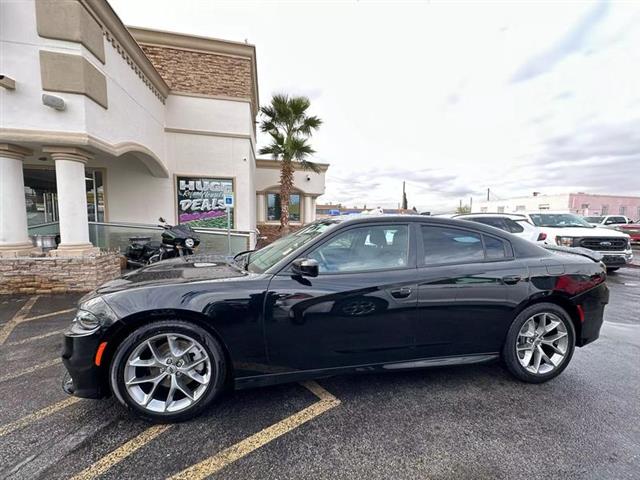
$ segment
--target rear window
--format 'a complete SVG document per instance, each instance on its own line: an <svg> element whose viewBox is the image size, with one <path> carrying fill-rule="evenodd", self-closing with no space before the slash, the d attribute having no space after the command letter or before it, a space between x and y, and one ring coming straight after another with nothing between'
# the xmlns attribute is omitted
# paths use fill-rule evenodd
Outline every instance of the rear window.
<svg viewBox="0 0 640 480"><path fill-rule="evenodd" d="M517 222L511 219L505 217L504 221L506 225L508 231L512 233L520 233L524 231L524 228Z"/></svg>

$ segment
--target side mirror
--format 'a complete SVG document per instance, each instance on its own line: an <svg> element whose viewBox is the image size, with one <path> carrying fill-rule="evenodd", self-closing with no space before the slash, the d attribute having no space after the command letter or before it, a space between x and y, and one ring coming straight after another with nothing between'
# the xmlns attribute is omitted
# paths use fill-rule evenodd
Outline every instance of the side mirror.
<svg viewBox="0 0 640 480"><path fill-rule="evenodd" d="M319 265L316 260L312 259L301 258L293 261L292 266L292 271L294 275L310 277L317 277L319 273Z"/></svg>

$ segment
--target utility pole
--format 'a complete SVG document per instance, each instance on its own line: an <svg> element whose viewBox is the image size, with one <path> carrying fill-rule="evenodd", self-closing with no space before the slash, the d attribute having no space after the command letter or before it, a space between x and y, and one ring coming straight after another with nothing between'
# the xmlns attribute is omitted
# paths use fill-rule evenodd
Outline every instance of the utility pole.
<svg viewBox="0 0 640 480"><path fill-rule="evenodd" d="M491 200L490 199L490 188L487 188L487 201Z"/></svg>
<svg viewBox="0 0 640 480"><path fill-rule="evenodd" d="M473 211L473 198L472 195L470 198L470 202L469 207L470 205L469 213L472 213Z"/></svg>

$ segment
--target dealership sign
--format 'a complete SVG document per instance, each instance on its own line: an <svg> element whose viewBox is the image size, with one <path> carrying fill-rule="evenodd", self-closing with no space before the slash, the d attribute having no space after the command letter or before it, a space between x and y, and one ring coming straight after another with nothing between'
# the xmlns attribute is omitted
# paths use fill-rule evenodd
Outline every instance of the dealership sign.
<svg viewBox="0 0 640 480"><path fill-rule="evenodd" d="M225 199L233 196L233 181L229 179L223 179L203 177L192 177L176 176L176 182L178 221L182 224L189 224L193 227L202 228L227 228L226 207ZM231 208L231 226L233 229L233 208Z"/></svg>

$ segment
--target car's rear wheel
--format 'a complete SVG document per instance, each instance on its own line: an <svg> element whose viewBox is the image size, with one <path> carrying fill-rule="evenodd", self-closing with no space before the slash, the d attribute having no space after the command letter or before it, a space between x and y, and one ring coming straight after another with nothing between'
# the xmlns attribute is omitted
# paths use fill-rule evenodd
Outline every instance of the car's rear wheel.
<svg viewBox="0 0 640 480"><path fill-rule="evenodd" d="M221 346L214 337L198 326L184 321L172 320L151 323L136 330L127 337L117 349L110 367L110 382L112 390L119 401L141 417L157 422L175 422L190 419L202 411L222 390L225 382L226 368L225 359Z"/></svg>
<svg viewBox="0 0 640 480"><path fill-rule="evenodd" d="M608 267L607 269L607 273L610 273L615 272L621 268L619 267Z"/></svg>
<svg viewBox="0 0 640 480"><path fill-rule="evenodd" d="M503 358L507 367L512 374L521 380L532 383L539 383L552 379L561 373L569 364L575 348L575 330L571 319L565 310L555 304L547 303L540 303L528 307L518 315L510 327L503 349Z"/></svg>

